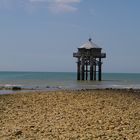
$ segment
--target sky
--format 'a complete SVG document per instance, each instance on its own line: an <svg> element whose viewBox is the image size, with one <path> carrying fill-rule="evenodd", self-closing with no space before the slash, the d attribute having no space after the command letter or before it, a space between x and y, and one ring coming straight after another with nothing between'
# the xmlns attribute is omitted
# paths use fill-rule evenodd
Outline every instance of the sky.
<svg viewBox="0 0 140 140"><path fill-rule="evenodd" d="M107 58L103 60L103 72L140 73L140 7L140 0L0 0L0 71L44 71L48 72L52 71L65 72L72 72L76 71L76 60L73 56L73 52L76 52L78 47L87 42L89 37L91 37L93 42L102 48L102 52L106 52Z"/></svg>

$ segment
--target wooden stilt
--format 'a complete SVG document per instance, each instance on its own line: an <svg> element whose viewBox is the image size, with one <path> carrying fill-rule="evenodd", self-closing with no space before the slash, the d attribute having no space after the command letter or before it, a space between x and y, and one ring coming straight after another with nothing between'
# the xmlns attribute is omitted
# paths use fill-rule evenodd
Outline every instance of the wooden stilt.
<svg viewBox="0 0 140 140"><path fill-rule="evenodd" d="M78 58L77 67L77 80L80 80L80 58Z"/></svg>
<svg viewBox="0 0 140 140"><path fill-rule="evenodd" d="M90 80L93 80L93 59L94 58L90 57Z"/></svg>
<svg viewBox="0 0 140 140"><path fill-rule="evenodd" d="M103 80L102 79L101 75L102 77L101 72L102 74L101 65L101 58L99 58L99 64L98 68L99 66L98 77L99 81Z"/></svg>
<svg viewBox="0 0 140 140"><path fill-rule="evenodd" d="M88 63L86 59L86 80L88 80Z"/></svg>
<svg viewBox="0 0 140 140"><path fill-rule="evenodd" d="M96 80L96 64L94 64L94 80Z"/></svg>
<svg viewBox="0 0 140 140"><path fill-rule="evenodd" d="M80 80L85 80L85 76L84 69L84 65L82 65L82 79Z"/></svg>
<svg viewBox="0 0 140 140"><path fill-rule="evenodd" d="M82 58L82 64L81 71L82 79L80 80L85 80L85 64L84 66L85 62L84 58Z"/></svg>
<svg viewBox="0 0 140 140"><path fill-rule="evenodd" d="M91 64L90 69L90 80L93 80L93 64Z"/></svg>

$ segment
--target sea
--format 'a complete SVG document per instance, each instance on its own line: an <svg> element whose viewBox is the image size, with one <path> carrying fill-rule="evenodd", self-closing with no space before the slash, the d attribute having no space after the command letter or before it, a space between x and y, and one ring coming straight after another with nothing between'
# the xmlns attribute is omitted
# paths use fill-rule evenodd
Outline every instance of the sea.
<svg viewBox="0 0 140 140"><path fill-rule="evenodd" d="M91 89L110 88L128 88L140 89L140 73L103 73L102 76L102 81L89 81L91 80L85 81L77 81L77 77L76 72L2 72L1 70L0 75L0 85L1 89L2 89L2 87L6 88L15 87L15 86L20 87L26 90L32 90L30 89L41 90L46 90L65 89ZM1 90L0 91L0 92L4 92L4 90Z"/></svg>

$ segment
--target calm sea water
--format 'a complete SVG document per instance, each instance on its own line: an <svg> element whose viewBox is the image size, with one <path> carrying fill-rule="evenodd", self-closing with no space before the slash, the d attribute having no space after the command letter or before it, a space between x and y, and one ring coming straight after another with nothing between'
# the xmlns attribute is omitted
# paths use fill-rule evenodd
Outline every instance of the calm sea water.
<svg viewBox="0 0 140 140"><path fill-rule="evenodd" d="M103 78L102 76L103 81L99 82L100 81L77 81L76 78L76 73L72 72L0 72L0 86L8 87L13 86L19 86L25 88L29 88L48 89L62 88L65 89L76 89L87 88L91 89L92 88L133 88L140 89L140 74L124 73L103 73Z"/></svg>

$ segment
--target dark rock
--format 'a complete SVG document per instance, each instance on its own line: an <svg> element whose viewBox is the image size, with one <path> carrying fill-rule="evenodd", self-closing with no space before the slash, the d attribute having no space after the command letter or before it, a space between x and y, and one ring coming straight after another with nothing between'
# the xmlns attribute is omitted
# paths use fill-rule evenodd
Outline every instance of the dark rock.
<svg viewBox="0 0 140 140"><path fill-rule="evenodd" d="M12 87L12 90L21 90L21 87L20 87L14 86L16 87Z"/></svg>
<svg viewBox="0 0 140 140"><path fill-rule="evenodd" d="M17 136L22 135L22 131L20 130L19 130L15 132L15 136Z"/></svg>

